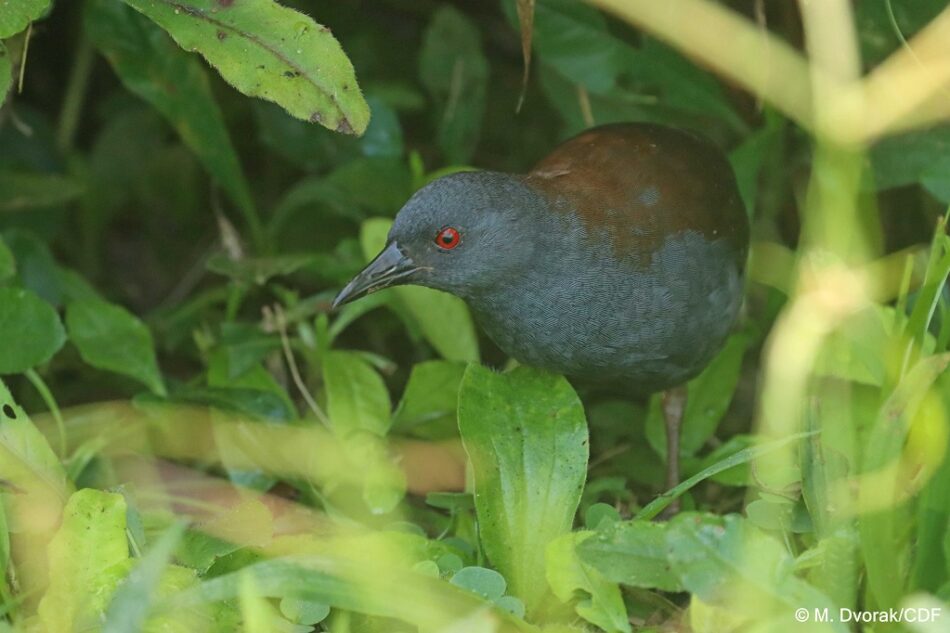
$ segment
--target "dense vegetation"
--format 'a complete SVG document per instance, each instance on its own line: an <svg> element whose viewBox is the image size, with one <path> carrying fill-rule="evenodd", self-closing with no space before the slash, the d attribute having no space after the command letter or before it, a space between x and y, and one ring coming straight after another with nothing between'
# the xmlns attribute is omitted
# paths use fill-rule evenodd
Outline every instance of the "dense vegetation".
<svg viewBox="0 0 950 633"><path fill-rule="evenodd" d="M0 603L0 631L582 631L945 631L950 620L950 292L950 245L944 212L950 200L950 12L944 1L577 0L272 2L268 0L0 0ZM451 296L411 286L388 290L332 312L332 296L381 246L393 216L413 191L441 174L474 167L523 172L560 140L596 123L650 120L700 131L728 151L754 229L746 305L734 335L708 369L691 383L681 449L684 484L664 492L665 443L658 395L645 401L575 388L561 377L513 364L476 329L465 305ZM937 622L854 624L839 616L904 608L943 610ZM657 519L675 497L682 511L669 520Z"/></svg>

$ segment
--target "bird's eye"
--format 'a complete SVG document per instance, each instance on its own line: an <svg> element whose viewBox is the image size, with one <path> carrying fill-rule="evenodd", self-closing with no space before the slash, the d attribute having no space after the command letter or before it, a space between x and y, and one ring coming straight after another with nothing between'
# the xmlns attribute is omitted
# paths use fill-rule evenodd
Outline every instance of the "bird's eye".
<svg viewBox="0 0 950 633"><path fill-rule="evenodd" d="M441 248L445 250L450 250L459 245L461 236L458 230L452 227L446 227L439 232L435 239L435 243Z"/></svg>

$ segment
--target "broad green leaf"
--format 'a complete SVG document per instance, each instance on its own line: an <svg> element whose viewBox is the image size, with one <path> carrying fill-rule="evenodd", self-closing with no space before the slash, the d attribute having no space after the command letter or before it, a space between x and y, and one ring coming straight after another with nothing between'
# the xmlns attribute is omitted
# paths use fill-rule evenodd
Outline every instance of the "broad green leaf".
<svg viewBox="0 0 950 633"><path fill-rule="evenodd" d="M686 590L708 604L732 609L738 615L747 615L757 620L787 623L788 630L795 626L793 610L803 608L814 614L814 609L835 608L830 600L814 587L795 576L792 557L779 541L766 534L738 515L719 516L694 513L683 513L674 518L666 529L666 548L671 569ZM833 619L821 626L814 622L816 631L846 632L849 627Z"/></svg>
<svg viewBox="0 0 950 633"><path fill-rule="evenodd" d="M521 366L508 373L499 374L474 363L467 370L461 383L459 401L459 425L464 446L472 463L476 510L483 549L493 564L508 580L512 594L523 600L530 615L540 607L547 590L538 580L544 575L546 546L555 538L570 531L585 479L588 454L587 430L582 404L564 377Z"/></svg>
<svg viewBox="0 0 950 633"><path fill-rule="evenodd" d="M16 274L16 263L13 254L2 238L0 236L0 283L5 282Z"/></svg>
<svg viewBox="0 0 950 633"><path fill-rule="evenodd" d="M875 66L903 45L901 39L909 40L923 27L943 10L947 5L945 0L879 0L871 2L858 2L854 4L855 22L861 48L863 62L869 68Z"/></svg>
<svg viewBox="0 0 950 633"><path fill-rule="evenodd" d="M50 578L49 587L39 604L39 617L48 631L66 631L81 630L98 624L115 591L131 566L126 535L126 503L122 495L86 488L72 494L64 510L62 524L48 547Z"/></svg>
<svg viewBox="0 0 950 633"><path fill-rule="evenodd" d="M686 407L684 412L681 429L680 450L682 455L691 455L696 453L714 433L730 403L738 381L744 353L750 339L746 333L736 333L728 339L725 346L700 375L688 383ZM665 430L660 402L661 395L655 395L652 399L646 428L648 440L660 456L665 456L666 448Z"/></svg>
<svg viewBox="0 0 950 633"><path fill-rule="evenodd" d="M164 395L166 391L157 363L152 336L147 326L135 316L120 306L97 300L75 301L67 307L66 322L70 339L86 362L97 368L125 375L140 381L156 394Z"/></svg>
<svg viewBox="0 0 950 633"><path fill-rule="evenodd" d="M44 436L34 425L23 409L16 404L4 383L0 379L0 478L3 482L0 493L12 491L12 494L5 494L2 501L6 511L6 525L10 532L41 532L57 526L61 511L71 491L71 487L61 463Z"/></svg>
<svg viewBox="0 0 950 633"><path fill-rule="evenodd" d="M578 555L577 548L593 536L593 532L578 532L559 536L548 545L546 555L546 578L556 596L563 602L575 602L574 607L578 615L608 633L630 633L631 629L623 599L619 587L607 579L592 566L585 563Z"/></svg>
<svg viewBox="0 0 950 633"><path fill-rule="evenodd" d="M4 102L12 84L12 59L2 41L0 41L0 107Z"/></svg>
<svg viewBox="0 0 950 633"><path fill-rule="evenodd" d="M421 433L428 437L433 437L433 433L440 437L457 433L457 411L459 386L466 366L460 363L445 361L428 361L414 365L401 400L394 414L393 428L403 432Z"/></svg>
<svg viewBox="0 0 950 633"><path fill-rule="evenodd" d="M389 394L380 376L367 361L358 354L342 351L330 351L323 357L323 375L327 397L327 411L335 434L340 438L344 452L351 463L359 465L363 500L374 513L380 514L391 511L404 496L406 487L405 474L393 463L383 439L389 430L391 419Z"/></svg>
<svg viewBox="0 0 950 633"><path fill-rule="evenodd" d="M637 86L637 90L629 95L654 95L661 105L706 119L714 117L729 124L733 130L746 131L748 127L728 102L720 85L714 77L699 68L673 49L651 38L645 38L639 48L624 47L628 69L625 73Z"/></svg>
<svg viewBox="0 0 950 633"><path fill-rule="evenodd" d="M331 608L325 603L286 597L280 600L279 607L281 612L287 619L296 624L313 626L324 620L328 616Z"/></svg>
<svg viewBox="0 0 950 633"><path fill-rule="evenodd" d="M19 285L34 292L56 308L60 307L63 300L64 292L60 269L47 245L30 231L14 229L4 233L3 238L14 257Z"/></svg>
<svg viewBox="0 0 950 633"><path fill-rule="evenodd" d="M536 0L534 10L533 45L540 60L555 69L558 73L572 82L583 86L595 93L605 93L615 86L618 75L625 69L624 44L609 34L605 18L595 9L575 0ZM518 25L517 12L514 0L505 0L504 6L510 25Z"/></svg>
<svg viewBox="0 0 950 633"><path fill-rule="evenodd" d="M101 633L124 633L141 630L147 619L152 600L156 593L164 571L167 567L172 554L184 531L184 524L175 524L166 530L146 555L142 557L117 589L106 610ZM189 572L191 578L195 578L193 572Z"/></svg>
<svg viewBox="0 0 950 633"><path fill-rule="evenodd" d="M439 104L436 114L437 118L439 146L450 164L463 164L469 161L480 138L489 70L488 62L483 53L478 28L456 9L448 5L436 10L425 34L419 61L419 78Z"/></svg>
<svg viewBox="0 0 950 633"><path fill-rule="evenodd" d="M176 560L181 564L196 570L199 574L204 575L217 559L238 550L241 546L210 535L200 530L192 529L185 532L175 553Z"/></svg>
<svg viewBox="0 0 950 633"><path fill-rule="evenodd" d="M32 22L43 16L50 6L51 0L0 0L0 39L6 39L24 30Z"/></svg>
<svg viewBox="0 0 950 633"><path fill-rule="evenodd" d="M609 580L630 586L674 592L682 591L683 587L674 573L670 570L666 549L667 524L637 520L626 522L610 524L596 531L577 545L577 554L583 562L591 566Z"/></svg>
<svg viewBox="0 0 950 633"><path fill-rule="evenodd" d="M871 162L874 169L876 187L880 190L918 183L944 203L950 202L950 125L945 124L930 129L914 131L886 138L874 146L870 152Z"/></svg>
<svg viewBox="0 0 950 633"><path fill-rule="evenodd" d="M93 0L86 6L85 25L91 39L107 58L126 87L158 110L171 124L217 182L248 217L254 217L254 202L204 69L196 59L175 47L165 34L141 15L113 0ZM156 6L170 3L155 1Z"/></svg>
<svg viewBox="0 0 950 633"><path fill-rule="evenodd" d="M479 358L478 341L471 315L464 301L450 294L418 286L400 286L392 289L393 299L409 316L425 338L443 358L448 360L476 362ZM365 259L369 262L384 246L392 221L384 218L374 218L364 222L361 228L360 239Z"/></svg>
<svg viewBox="0 0 950 633"><path fill-rule="evenodd" d="M35 208L48 207L68 202L80 196L84 189L82 184L71 177L58 174L34 172L14 171L3 169L0 173L0 211L21 211Z"/></svg>
<svg viewBox="0 0 950 633"><path fill-rule="evenodd" d="M328 28L319 25L306 15L268 0L243 0L239 3L216 0L124 0L163 27L184 50L199 52L233 86L243 94L275 102L297 118L317 123L342 133L362 135L371 115L358 86L353 66Z"/></svg>
<svg viewBox="0 0 950 633"><path fill-rule="evenodd" d="M496 601L503 596L507 587L504 577L496 571L482 567L464 567L454 574L451 580L451 584L461 587L479 595L486 600L492 602Z"/></svg>
<svg viewBox="0 0 950 633"><path fill-rule="evenodd" d="M327 410L335 431L341 437L354 432L365 431L381 436L385 436L390 426L390 413L391 405L388 392L382 379L372 366L357 354L343 351L331 351L323 358L323 374L327 395Z"/></svg>
<svg viewBox="0 0 950 633"><path fill-rule="evenodd" d="M785 126L785 119L769 108L765 113L765 124L753 132L737 147L730 152L729 159L735 173L737 184L749 218L754 218L758 199L760 175L774 163L776 154L780 156L782 136Z"/></svg>
<svg viewBox="0 0 950 633"><path fill-rule="evenodd" d="M60 349L65 341L65 334L58 315L54 309L31 291L20 288L0 288L0 360L0 375L20 373L46 362Z"/></svg>

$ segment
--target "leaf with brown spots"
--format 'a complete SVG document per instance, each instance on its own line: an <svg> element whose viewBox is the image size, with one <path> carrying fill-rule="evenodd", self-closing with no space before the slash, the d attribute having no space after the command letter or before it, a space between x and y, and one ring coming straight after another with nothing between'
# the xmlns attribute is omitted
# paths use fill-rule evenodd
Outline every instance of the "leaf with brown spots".
<svg viewBox="0 0 950 633"><path fill-rule="evenodd" d="M166 30L183 49L200 53L228 82L243 94L275 102L296 118L319 123L330 129L344 133L361 135L368 124L370 112L357 84L352 64L330 31L302 13L268 0L123 0L129 5L147 16Z"/></svg>

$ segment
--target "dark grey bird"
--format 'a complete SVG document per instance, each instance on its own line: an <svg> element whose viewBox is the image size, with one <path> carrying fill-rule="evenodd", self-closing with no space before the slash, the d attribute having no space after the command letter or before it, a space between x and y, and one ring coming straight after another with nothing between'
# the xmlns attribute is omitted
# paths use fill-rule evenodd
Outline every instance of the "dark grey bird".
<svg viewBox="0 0 950 633"><path fill-rule="evenodd" d="M732 327L743 297L743 271L749 244L748 222L731 167L722 152L711 143L689 133L658 125L629 123L592 128L558 146L526 175L482 171L445 176L420 189L398 213L383 251L340 292L333 305L340 305L380 289L399 284L417 284L452 293L466 301L479 323L500 348L520 362L598 384L623 384L636 393L668 390L664 402L668 439L668 484L678 480L678 435L686 393L680 387L702 370L722 346Z"/></svg>

